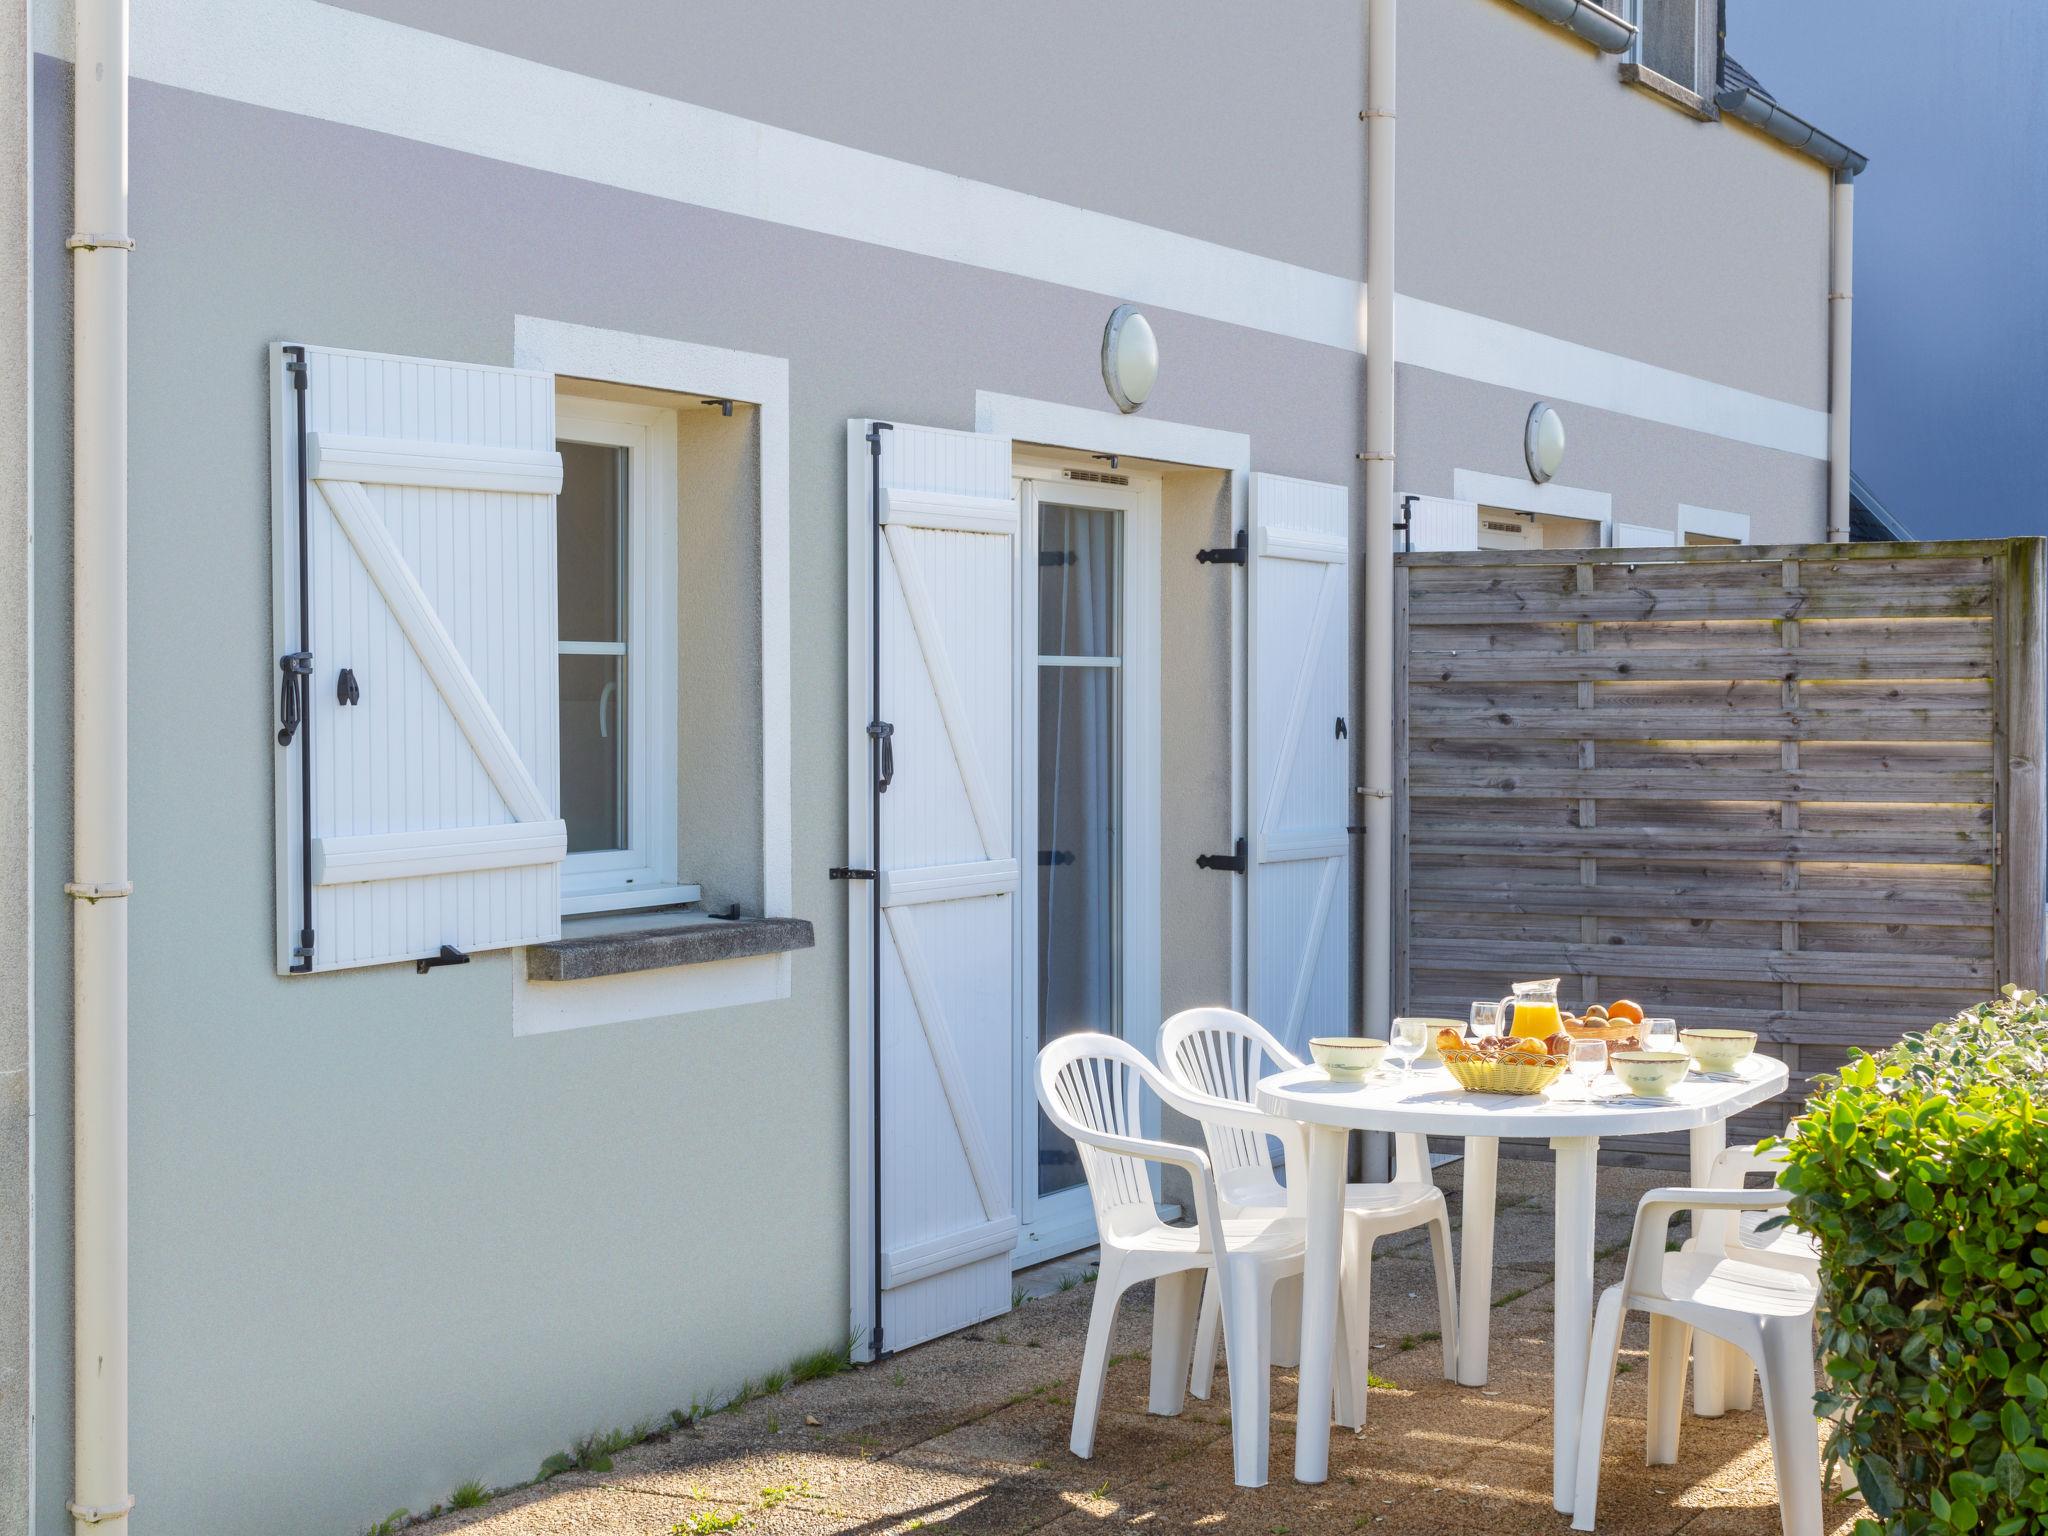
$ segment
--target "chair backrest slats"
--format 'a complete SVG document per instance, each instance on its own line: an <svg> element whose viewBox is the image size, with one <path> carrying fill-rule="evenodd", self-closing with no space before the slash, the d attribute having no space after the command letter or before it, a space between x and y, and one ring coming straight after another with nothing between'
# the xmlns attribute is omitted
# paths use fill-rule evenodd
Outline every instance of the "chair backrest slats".
<svg viewBox="0 0 2048 1536"><path fill-rule="evenodd" d="M1142 1060L1119 1040L1100 1037L1068 1037L1041 1055L1040 1074L1043 1095L1056 1123L1062 1116L1085 1131L1144 1140ZM1100 1228L1121 1232L1158 1222L1148 1167L1142 1159L1076 1142Z"/></svg>
<svg viewBox="0 0 2048 1536"><path fill-rule="evenodd" d="M1257 1083L1268 1071L1289 1070L1301 1064L1277 1039L1251 1018L1224 1007L1202 1007L1175 1014L1162 1028L1160 1051L1165 1070L1178 1085L1193 1092L1249 1106L1254 1104ZM1220 1187L1230 1185L1232 1175L1275 1176L1269 1139L1246 1128L1203 1121L1204 1136Z"/></svg>

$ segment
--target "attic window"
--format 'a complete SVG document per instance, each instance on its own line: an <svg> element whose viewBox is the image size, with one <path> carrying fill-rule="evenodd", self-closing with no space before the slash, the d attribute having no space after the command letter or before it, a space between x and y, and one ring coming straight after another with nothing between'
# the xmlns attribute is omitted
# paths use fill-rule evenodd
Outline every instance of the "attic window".
<svg viewBox="0 0 2048 1536"><path fill-rule="evenodd" d="M1695 116L1706 118L1717 115L1712 103L1719 52L1718 0L1628 0L1627 17L1637 28L1637 35L1621 68L1623 79L1652 91Z"/></svg>

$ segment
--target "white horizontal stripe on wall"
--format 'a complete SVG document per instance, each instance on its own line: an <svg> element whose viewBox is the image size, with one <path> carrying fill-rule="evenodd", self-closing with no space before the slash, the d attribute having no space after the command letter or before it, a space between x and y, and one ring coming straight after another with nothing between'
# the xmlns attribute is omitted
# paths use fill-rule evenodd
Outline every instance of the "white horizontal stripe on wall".
<svg viewBox="0 0 2048 1536"><path fill-rule="evenodd" d="M1364 350L1364 287L1357 281L812 137L307 0L151 0L132 17L132 69L138 79L390 135L670 200L1088 291L1318 344ZM1404 295L1396 319L1403 363L1809 457L1825 458L1826 413ZM37 51L70 58L70 9L62 0L38 0L34 23Z"/></svg>

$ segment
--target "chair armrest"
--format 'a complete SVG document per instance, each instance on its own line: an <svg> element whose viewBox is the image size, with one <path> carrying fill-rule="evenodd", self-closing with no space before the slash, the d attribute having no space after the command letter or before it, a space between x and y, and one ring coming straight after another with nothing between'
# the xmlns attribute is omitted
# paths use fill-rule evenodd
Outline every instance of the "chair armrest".
<svg viewBox="0 0 2048 1536"><path fill-rule="evenodd" d="M1102 1151L1180 1168L1189 1174L1196 1206L1197 1221L1203 1244L1220 1248L1221 1232L1221 1203L1210 1160L1204 1150L1186 1145L1147 1138L1129 1137L1082 1128L1063 1116L1055 1116L1055 1122L1077 1142Z"/></svg>

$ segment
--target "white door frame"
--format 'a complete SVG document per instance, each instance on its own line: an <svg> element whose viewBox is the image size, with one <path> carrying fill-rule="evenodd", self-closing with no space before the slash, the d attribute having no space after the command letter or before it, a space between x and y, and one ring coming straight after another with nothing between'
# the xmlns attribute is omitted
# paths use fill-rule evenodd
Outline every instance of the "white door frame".
<svg viewBox="0 0 2048 1536"><path fill-rule="evenodd" d="M1122 1037L1149 1057L1155 1055L1160 1019L1160 572L1163 487L1158 476L1133 473L1127 487L1065 480L1058 464L1012 452L1020 508L1018 626L1019 770L1016 776L1018 851L1026 886L1017 902L1017 1112L1014 1121L1013 1172L1019 1229L1015 1263L1022 1268L1094 1243L1095 1224L1085 1185L1041 1198L1037 1187L1038 1110L1036 1098L1038 916L1035 884L1038 841L1038 570L1039 507L1045 502L1118 509L1123 515L1121 605L1121 920L1120 924Z"/></svg>

